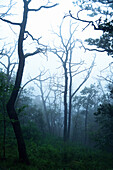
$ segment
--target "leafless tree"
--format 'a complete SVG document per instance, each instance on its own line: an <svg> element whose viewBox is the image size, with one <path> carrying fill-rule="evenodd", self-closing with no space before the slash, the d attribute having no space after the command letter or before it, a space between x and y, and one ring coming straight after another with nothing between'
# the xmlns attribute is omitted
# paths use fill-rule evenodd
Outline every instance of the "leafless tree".
<svg viewBox="0 0 113 170"><path fill-rule="evenodd" d="M13 49L12 46L8 51L3 45L3 47L0 53L0 59L1 59L0 63L4 69L6 73L8 82L7 83L11 82L10 81L15 67L18 63L19 62L13 62L13 58L12 60L13 56L14 52L15 54L16 47L16 43ZM4 63L6 62L2 61L3 58L3 61L6 56L7 60L7 64Z"/></svg>
<svg viewBox="0 0 113 170"><path fill-rule="evenodd" d="M49 118L47 111L47 100L50 94L51 90L50 88L48 91L49 92L45 92L48 90L46 88L44 91L43 83L41 82L44 82L49 79L51 80L51 78L50 77L46 78L43 79L42 76L45 75L46 71L45 73L41 72L38 79L35 79L34 84L35 82L35 85L39 88L41 95L42 102L43 106L44 115L46 119L48 132L50 133L51 132L51 128ZM36 82L37 80L38 82L39 83ZM45 94L46 93L46 96Z"/></svg>
<svg viewBox="0 0 113 170"><path fill-rule="evenodd" d="M29 163L28 157L27 155L26 148L22 133L20 123L18 119L18 117L15 108L15 103L17 98L21 83L22 80L25 63L25 59L30 56L43 52L46 50L44 46L42 48L42 45L39 45L39 41L37 40L37 48L34 52L25 54L23 47L24 44L23 43L27 38L29 36L31 36L32 37L30 33L26 30L26 28L28 17L28 13L32 12L36 11L35 12L39 11L44 8L46 9L51 8L56 6L57 4L52 5L46 4L48 5L40 6L39 8L31 9L29 8L29 4L33 1L31 0L23 0L24 7L23 14L23 18L21 23L17 22L12 22L11 20L5 19L5 18L1 16L0 19L2 21L12 25L19 26L20 28L20 30L18 40L18 52L19 62L17 71L16 78L13 90L12 91L10 98L7 104L7 111L10 119L14 121L11 121L15 134L17 140L19 156L19 160L22 162ZM27 35L27 37L26 38L25 35L26 33ZM34 39L35 40L36 42L36 39Z"/></svg>
<svg viewBox="0 0 113 170"><path fill-rule="evenodd" d="M60 26L59 33L60 34L55 33L60 39L61 46L58 48L51 49L51 52L55 54L60 60L61 61L64 72L64 93L63 91L64 95L64 131L63 138L64 136L64 141L68 141L66 140L69 139L70 135L71 119L72 101L73 96L77 93L77 92L88 79L92 70L92 69L94 65L94 60L92 63L90 67L86 69L80 70L84 62L82 61L81 61L78 63L73 63L72 60L73 51L75 47L75 42L76 42L73 38L74 34L76 30L76 27L72 32L72 24L70 24L69 33L69 37L67 41L65 41L65 39L62 35L62 27L63 21ZM74 77L79 74L85 71L86 71L87 71L86 77L84 79L76 89L74 92L72 92L73 78ZM68 86L69 88L69 109L68 106ZM69 114L69 118L68 116Z"/></svg>

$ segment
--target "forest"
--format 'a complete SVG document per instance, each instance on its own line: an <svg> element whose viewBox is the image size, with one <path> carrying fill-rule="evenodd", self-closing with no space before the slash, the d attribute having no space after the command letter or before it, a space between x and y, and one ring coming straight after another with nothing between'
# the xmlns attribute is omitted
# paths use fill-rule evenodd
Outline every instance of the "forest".
<svg viewBox="0 0 113 170"><path fill-rule="evenodd" d="M39 0L9 0L0 2L0 63L0 170L113 170L113 77L113 64L112 60L113 56L113 0L72 0L72 8L65 12L58 11L62 1L56 0L53 2L50 0L37 1ZM52 17L55 24L59 22L56 29L52 28L50 35L47 31L49 24L45 22L47 16L52 23ZM97 74L95 68L98 67L97 57L101 56L102 69ZM59 12L60 22L55 21ZM41 35L44 30L46 31L44 35ZM41 23L45 24L42 29ZM104 56L106 59L104 64ZM34 27L32 24L34 21ZM29 65L32 63L32 67ZM27 79L25 76L27 73Z"/></svg>

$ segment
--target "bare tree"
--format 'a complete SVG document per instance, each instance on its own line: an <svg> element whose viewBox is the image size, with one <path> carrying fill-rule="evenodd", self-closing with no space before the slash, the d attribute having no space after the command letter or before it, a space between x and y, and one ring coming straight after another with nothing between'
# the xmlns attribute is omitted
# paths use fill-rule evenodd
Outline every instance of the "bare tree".
<svg viewBox="0 0 113 170"><path fill-rule="evenodd" d="M46 119L48 132L50 133L51 132L51 128L49 118L47 111L47 107L46 102L50 94L51 90L50 88L48 92L45 91L47 90L44 90L43 85L42 81L43 82L44 82L49 79L52 79L50 77L46 78L43 79L42 76L44 76L46 72L43 73L42 71L39 76L39 78L34 80L35 82L34 81L35 84L40 90L42 102L43 105L44 115ZM36 82L37 80L39 83L39 84ZM46 92L46 96L45 94Z"/></svg>
<svg viewBox="0 0 113 170"><path fill-rule="evenodd" d="M56 135L61 136L62 130L62 126L61 109L61 103L62 105L61 98L61 87L58 87L61 85L58 83L59 81L57 76L56 78L56 74L52 76L49 74L50 75L46 77L46 75L47 71L43 71L45 70L41 71L39 76L37 78L33 79L35 85L39 88L40 92L40 96L41 98L44 117L47 126L48 127L44 129L51 134L55 134Z"/></svg>
<svg viewBox="0 0 113 170"><path fill-rule="evenodd" d="M15 62L11 61L14 60L12 58L16 49L16 43L13 49L12 47L8 50L7 51L3 45L3 47L0 53L0 57L1 55L0 59L1 59L0 63L5 70L7 77L8 82L7 83L11 82L10 81L15 67L18 63L19 62ZM4 57L7 57L7 64L6 64L2 61L2 57L4 60Z"/></svg>
<svg viewBox="0 0 113 170"><path fill-rule="evenodd" d="M10 98L7 104L7 111L10 119L14 121L11 121L15 134L17 140L19 155L19 160L26 163L29 163L28 157L27 155L26 148L22 133L20 123L18 119L18 117L15 108L15 103L17 98L21 83L22 80L25 63L25 59L28 57L42 52L45 51L45 48L41 46L39 46L39 42L37 39L37 43L38 47L37 48L34 52L30 53L26 53L25 55L23 47L23 42L28 38L26 37L25 39L25 34L29 35L28 36L32 35L27 31L26 33L26 27L28 18L28 13L31 12L35 11L36 12L44 8L51 8L56 6L58 4L51 5L49 6L48 4L35 9L31 9L28 7L32 0L23 0L24 7L23 14L23 18L21 23L17 22L13 22L2 17L0 17L0 20L12 25L19 26L20 28L20 30L18 40L18 53L19 61L18 68L16 76L16 78L13 90L12 91ZM34 40L36 40L35 38Z"/></svg>
<svg viewBox="0 0 113 170"><path fill-rule="evenodd" d="M92 70L92 69L94 65L94 60L92 63L90 67L86 69L80 70L84 62L82 61L81 61L78 63L73 63L72 60L73 51L75 47L75 41L73 38L74 34L76 30L76 27L72 32L72 25L74 24L70 24L69 33L69 37L67 41L65 41L65 39L62 35L62 27L63 21L60 26L59 33L58 35L56 32L56 34L60 39L60 41L61 45L59 49L55 48L56 49L51 49L51 53L52 51L60 60L61 61L64 72L64 107L64 131L63 138L64 136L64 141L68 141L66 140L69 139L70 135L71 119L72 101L73 96L77 93L77 92L88 79ZM73 78L74 77L79 74L85 71L86 71L87 71L86 77L84 79L81 83L76 89L74 92L72 92ZM69 100L69 109L68 106L68 98ZM69 99L68 96L68 89L69 91ZM68 116L69 114L69 118Z"/></svg>

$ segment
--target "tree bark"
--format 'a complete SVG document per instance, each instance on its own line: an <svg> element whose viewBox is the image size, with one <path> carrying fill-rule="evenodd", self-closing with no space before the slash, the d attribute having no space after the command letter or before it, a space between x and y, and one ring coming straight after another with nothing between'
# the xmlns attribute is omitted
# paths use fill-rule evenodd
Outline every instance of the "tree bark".
<svg viewBox="0 0 113 170"><path fill-rule="evenodd" d="M26 148L22 133L20 124L15 108L15 104L20 87L22 79L24 69L25 61L25 57L23 52L23 48L24 34L27 22L28 6L28 2L26 1L24 1L24 5L23 20L20 26L20 32L18 42L18 49L19 63L16 77L15 84L13 89L9 100L7 104L7 111L12 124L17 141L18 146L19 158L20 161L25 163L29 163L28 157L27 155Z"/></svg>

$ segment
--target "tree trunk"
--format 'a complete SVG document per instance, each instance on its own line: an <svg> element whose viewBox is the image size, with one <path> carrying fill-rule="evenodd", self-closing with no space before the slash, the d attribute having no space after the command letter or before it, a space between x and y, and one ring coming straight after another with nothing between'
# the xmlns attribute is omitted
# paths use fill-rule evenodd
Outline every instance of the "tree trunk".
<svg viewBox="0 0 113 170"><path fill-rule="evenodd" d="M20 63L19 64L18 73L17 71L16 81L11 95L9 100L7 104L7 111L13 127L15 135L17 140L19 155L19 160L22 162L28 163L29 162L28 159L26 151L25 143L23 137L21 129L19 120L14 106L15 104L16 99L15 96L18 92L19 91L18 84L20 84L22 79L23 70L24 66L24 59L22 64L22 62Z"/></svg>
<svg viewBox="0 0 113 170"><path fill-rule="evenodd" d="M24 35L27 21L28 7L28 2L26 1L24 1L24 5L23 20L21 24L20 25L20 32L18 42L18 49L19 63L16 77L15 84L13 89L9 100L7 104L7 111L12 124L17 141L18 146L19 158L20 161L25 163L29 163L29 161L27 155L25 144L22 133L20 124L15 108L15 104L20 87L22 79L24 69L25 61L25 57L23 51L23 47Z"/></svg>
<svg viewBox="0 0 113 170"><path fill-rule="evenodd" d="M85 145L87 145L87 122L88 110L88 104L86 108L85 119Z"/></svg>
<svg viewBox="0 0 113 170"><path fill-rule="evenodd" d="M67 140L67 93L68 87L68 83L67 70L66 65L64 65L65 75L65 84L64 97L64 142L68 141Z"/></svg>
<svg viewBox="0 0 113 170"><path fill-rule="evenodd" d="M72 89L72 81L71 79L69 90L69 113L68 126L68 140L70 138L70 134L71 124L71 117L72 103L71 93Z"/></svg>
<svg viewBox="0 0 113 170"><path fill-rule="evenodd" d="M39 78L40 80L40 88L39 86L40 89L42 101L44 109L44 114L46 118L47 123L47 127L50 134L51 132L51 128L49 119L47 111L46 102L44 98L44 94L41 80L41 74Z"/></svg>
<svg viewBox="0 0 113 170"><path fill-rule="evenodd" d="M8 102L7 108L8 114L12 122L11 121L14 131L17 141L19 154L19 161L22 162L29 164L27 163L29 163L26 151L25 143L23 137L21 129L19 120L18 119L17 114L15 110L15 109L11 103L12 102Z"/></svg>
<svg viewBox="0 0 113 170"><path fill-rule="evenodd" d="M70 54L69 67L69 76L70 80L69 89L69 113L68 126L68 141L70 137L71 120L71 116L72 104L72 79L71 66L72 54L72 50L70 50Z"/></svg>

